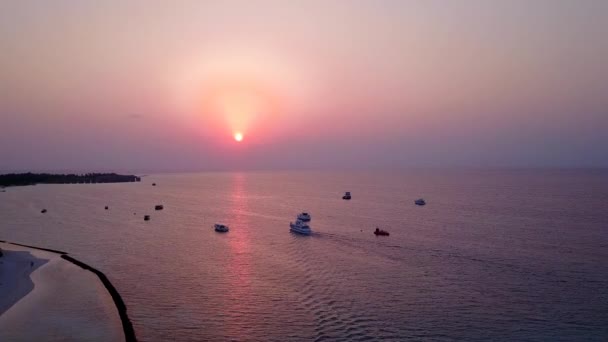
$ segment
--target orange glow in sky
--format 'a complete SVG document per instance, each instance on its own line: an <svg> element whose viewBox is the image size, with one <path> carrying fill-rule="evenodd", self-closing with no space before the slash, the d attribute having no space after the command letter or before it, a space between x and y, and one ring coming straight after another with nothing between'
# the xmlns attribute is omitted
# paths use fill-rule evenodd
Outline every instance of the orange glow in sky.
<svg viewBox="0 0 608 342"><path fill-rule="evenodd" d="M228 141L241 142L245 135L254 137L255 143L274 141L289 123L300 123L300 114L312 101L308 101L308 96L314 87L311 74L305 64L298 59L273 49L266 51L262 48L244 48L219 45L204 53L192 52L182 59L176 59L174 69L169 77L177 111L186 125L200 131L200 137L204 136L217 143L225 140L219 137L211 138L217 135L234 139ZM238 132L242 138L235 138Z"/></svg>
<svg viewBox="0 0 608 342"><path fill-rule="evenodd" d="M270 113L271 109L266 98L253 87L226 87L218 89L217 93L212 94L212 100L215 104L215 108L212 109L211 115L219 116L225 120L225 124L235 133L235 140L241 141L244 131L251 130L253 125L260 124L264 116ZM236 139L238 133L241 139Z"/></svg>

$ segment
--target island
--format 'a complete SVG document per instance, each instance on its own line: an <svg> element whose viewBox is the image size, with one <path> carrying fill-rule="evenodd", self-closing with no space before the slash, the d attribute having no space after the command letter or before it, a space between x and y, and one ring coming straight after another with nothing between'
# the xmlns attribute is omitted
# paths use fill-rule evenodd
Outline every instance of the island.
<svg viewBox="0 0 608 342"><path fill-rule="evenodd" d="M39 184L80 184L103 183L139 182L141 178L134 175L122 175L114 173L97 173L75 174L61 174L39 173L13 173L9 174L4 174L0 175L0 188L12 186L23 186Z"/></svg>

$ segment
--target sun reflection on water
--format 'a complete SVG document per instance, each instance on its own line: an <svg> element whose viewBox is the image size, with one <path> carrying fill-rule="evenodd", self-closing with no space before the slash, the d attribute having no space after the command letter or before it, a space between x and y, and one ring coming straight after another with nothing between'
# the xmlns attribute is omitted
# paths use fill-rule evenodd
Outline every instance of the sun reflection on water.
<svg viewBox="0 0 608 342"><path fill-rule="evenodd" d="M229 332L229 336L239 336L239 339L246 339L247 335L246 327L236 324L242 314L251 310L253 298L252 293L252 279L251 274L252 270L251 257L250 229L248 217L246 213L248 210L248 203L246 189L246 176L241 173L235 173L232 182L231 205L231 221L232 223L230 235L229 244L231 251L230 255L231 259L228 265L228 280L230 285L228 299L229 310L227 312L230 318L226 328Z"/></svg>

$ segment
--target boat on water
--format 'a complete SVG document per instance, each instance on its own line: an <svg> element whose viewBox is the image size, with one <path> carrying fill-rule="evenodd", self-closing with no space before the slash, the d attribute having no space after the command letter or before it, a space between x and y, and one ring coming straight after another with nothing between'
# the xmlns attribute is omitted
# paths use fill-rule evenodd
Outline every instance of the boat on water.
<svg viewBox="0 0 608 342"><path fill-rule="evenodd" d="M155 210L159 211L157 210L162 210L164 209L163 205L157 205L155 206Z"/></svg>
<svg viewBox="0 0 608 342"><path fill-rule="evenodd" d="M216 224L214 225L214 229L216 232L220 232L224 233L229 231L229 227L225 225L221 224Z"/></svg>
<svg viewBox="0 0 608 342"><path fill-rule="evenodd" d="M351 198L351 193L349 192L345 192L345 195L341 198L345 200L350 200Z"/></svg>
<svg viewBox="0 0 608 342"><path fill-rule="evenodd" d="M303 235L310 235L312 232L308 224L308 223L298 219L294 224L294 222L290 222L290 230L291 232Z"/></svg>
<svg viewBox="0 0 608 342"><path fill-rule="evenodd" d="M382 230L377 227L376 228L374 232L375 235L378 236L388 236L390 235L389 232Z"/></svg>
<svg viewBox="0 0 608 342"><path fill-rule="evenodd" d="M150 215L144 215L144 219L145 221L149 221L150 219Z"/></svg>
<svg viewBox="0 0 608 342"><path fill-rule="evenodd" d="M311 218L310 214L306 212L301 212L297 217L297 219L302 221L304 222L308 222L312 219Z"/></svg>
<svg viewBox="0 0 608 342"><path fill-rule="evenodd" d="M425 200L421 198L419 199L418 199L414 201L416 205L423 206L426 204Z"/></svg>

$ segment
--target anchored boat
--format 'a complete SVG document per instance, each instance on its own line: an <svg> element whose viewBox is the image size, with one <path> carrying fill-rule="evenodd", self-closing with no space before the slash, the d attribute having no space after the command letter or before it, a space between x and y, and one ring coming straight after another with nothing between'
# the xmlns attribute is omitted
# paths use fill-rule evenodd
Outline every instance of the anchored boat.
<svg viewBox="0 0 608 342"><path fill-rule="evenodd" d="M382 230L376 227L375 231L374 232L375 235L378 236L388 236L390 235L389 232Z"/></svg>
<svg viewBox="0 0 608 342"><path fill-rule="evenodd" d="M415 204L420 206L424 206L426 203L424 199L420 198L420 199L415 200Z"/></svg>
<svg viewBox="0 0 608 342"><path fill-rule="evenodd" d="M216 232L220 232L224 233L229 231L229 227L225 225L221 224L216 224L214 225L214 229Z"/></svg>
<svg viewBox="0 0 608 342"><path fill-rule="evenodd" d="M311 221L311 217L309 213L305 212L301 212L297 217L297 219L303 221L303 222L307 222Z"/></svg>

